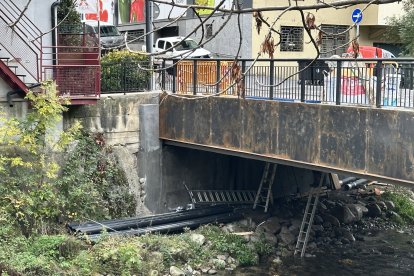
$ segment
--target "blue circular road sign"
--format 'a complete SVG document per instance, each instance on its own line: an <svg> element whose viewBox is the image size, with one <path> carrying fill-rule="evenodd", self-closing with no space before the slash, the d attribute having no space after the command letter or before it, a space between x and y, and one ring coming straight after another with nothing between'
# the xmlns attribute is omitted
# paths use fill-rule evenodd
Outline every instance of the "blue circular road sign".
<svg viewBox="0 0 414 276"><path fill-rule="evenodd" d="M361 22L363 15L362 11L359 9L355 9L352 14L352 21L357 24Z"/></svg>

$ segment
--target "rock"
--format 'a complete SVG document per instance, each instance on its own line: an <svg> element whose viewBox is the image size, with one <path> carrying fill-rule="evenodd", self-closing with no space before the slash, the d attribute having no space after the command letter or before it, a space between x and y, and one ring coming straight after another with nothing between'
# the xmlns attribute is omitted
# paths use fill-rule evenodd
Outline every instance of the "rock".
<svg viewBox="0 0 414 276"><path fill-rule="evenodd" d="M158 276L159 274L160 273L156 270L151 270L149 273L150 276Z"/></svg>
<svg viewBox="0 0 414 276"><path fill-rule="evenodd" d="M246 227L248 229L255 229L257 225L252 219L253 218L246 218L248 219L244 219L240 221L239 222L240 225Z"/></svg>
<svg viewBox="0 0 414 276"><path fill-rule="evenodd" d="M331 210L331 214L336 217L339 221L340 222L347 224L348 224L356 220L356 218L349 208L346 206L339 206L337 207L336 207Z"/></svg>
<svg viewBox="0 0 414 276"><path fill-rule="evenodd" d="M207 270L209 271L207 272L209 275L213 275L217 274L217 270L213 269L209 269L211 270Z"/></svg>
<svg viewBox="0 0 414 276"><path fill-rule="evenodd" d="M298 233L301 225L302 221L298 219L293 219L292 221L291 219L291 224L288 229L293 233Z"/></svg>
<svg viewBox="0 0 414 276"><path fill-rule="evenodd" d="M282 261L280 257L277 257L273 259L272 262L274 264L278 265L282 264Z"/></svg>
<svg viewBox="0 0 414 276"><path fill-rule="evenodd" d="M328 229L332 227L332 224L329 222L324 222L322 226L326 229Z"/></svg>
<svg viewBox="0 0 414 276"><path fill-rule="evenodd" d="M383 202L386 204L388 210L393 210L395 209L395 205L393 201L388 200L388 201Z"/></svg>
<svg viewBox="0 0 414 276"><path fill-rule="evenodd" d="M356 240L361 241L365 241L365 237L361 235L356 235L355 238Z"/></svg>
<svg viewBox="0 0 414 276"><path fill-rule="evenodd" d="M246 229L237 224L233 223L228 223L230 224L226 224L223 228L222 226L222 230L228 233L241 232L245 232L246 230Z"/></svg>
<svg viewBox="0 0 414 276"><path fill-rule="evenodd" d="M285 244L289 245L290 244L294 243L295 239L295 236L290 232L286 226L283 226L279 235L280 240Z"/></svg>
<svg viewBox="0 0 414 276"><path fill-rule="evenodd" d="M329 200L325 200L324 203L327 207L328 208L330 209L335 207L336 205L337 204L333 201Z"/></svg>
<svg viewBox="0 0 414 276"><path fill-rule="evenodd" d="M204 267L202 268L201 269L202 274L203 273L207 273L210 269L209 267Z"/></svg>
<svg viewBox="0 0 414 276"><path fill-rule="evenodd" d="M214 267L220 269L224 269L226 265L226 261L222 259L213 259L212 264L213 262Z"/></svg>
<svg viewBox="0 0 414 276"><path fill-rule="evenodd" d="M328 210L328 208L324 203L320 202L319 203L319 207L320 207L322 211L324 211Z"/></svg>
<svg viewBox="0 0 414 276"><path fill-rule="evenodd" d="M236 264L236 260L230 256L229 256L226 261L228 265L229 264Z"/></svg>
<svg viewBox="0 0 414 276"><path fill-rule="evenodd" d="M206 238L203 235L199 234L193 233L190 236L190 240L196 244L200 246L202 246L205 242Z"/></svg>
<svg viewBox="0 0 414 276"><path fill-rule="evenodd" d="M367 215L371 217L377 217L381 216L382 212L380 208L377 204L374 203L367 205L368 213Z"/></svg>
<svg viewBox="0 0 414 276"><path fill-rule="evenodd" d="M280 221L278 217L272 217L268 219L262 225L262 226L267 233L277 234L278 233L281 231L281 226Z"/></svg>
<svg viewBox="0 0 414 276"><path fill-rule="evenodd" d="M389 211L387 214L391 220L398 222L404 221L403 220L399 214L393 211Z"/></svg>
<svg viewBox="0 0 414 276"><path fill-rule="evenodd" d="M322 225L324 221L323 220L321 216L317 215L315 215L314 220L314 224L318 225Z"/></svg>
<svg viewBox="0 0 414 276"><path fill-rule="evenodd" d="M377 205L382 209L380 210L387 211L387 207L385 203L386 202L380 201L379 202L378 200Z"/></svg>
<svg viewBox="0 0 414 276"><path fill-rule="evenodd" d="M360 221L362 218L364 214L368 212L368 209L366 207L359 204L350 204L346 205L353 214L355 217L354 221Z"/></svg>
<svg viewBox="0 0 414 276"><path fill-rule="evenodd" d="M273 245L277 245L278 241L277 237L275 235L265 232L264 235L265 240L271 244Z"/></svg>
<svg viewBox="0 0 414 276"><path fill-rule="evenodd" d="M344 244L349 244L350 242L348 239L344 238L343 237L340 241Z"/></svg>
<svg viewBox="0 0 414 276"><path fill-rule="evenodd" d="M348 230L346 230L345 232L344 230L343 237L344 238L351 242L355 242L356 240L352 233Z"/></svg>
<svg viewBox="0 0 414 276"><path fill-rule="evenodd" d="M323 214L323 220L326 222L328 222L332 225L336 227L340 227L340 223L338 219L336 217L329 214L325 214L324 216ZM325 228L325 222L324 225L323 225Z"/></svg>
<svg viewBox="0 0 414 276"><path fill-rule="evenodd" d="M324 231L324 227L321 225L313 225L312 228L314 231L318 233L318 232L322 232Z"/></svg>
<svg viewBox="0 0 414 276"><path fill-rule="evenodd" d="M169 270L170 275L173 276L185 276L185 275L184 271L178 268L179 267L171 266Z"/></svg>

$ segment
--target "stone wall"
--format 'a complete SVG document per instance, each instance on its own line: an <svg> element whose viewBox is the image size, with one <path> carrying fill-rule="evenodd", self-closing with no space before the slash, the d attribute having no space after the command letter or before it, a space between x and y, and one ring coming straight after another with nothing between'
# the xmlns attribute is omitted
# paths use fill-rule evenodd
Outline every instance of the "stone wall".
<svg viewBox="0 0 414 276"><path fill-rule="evenodd" d="M85 131L96 133L103 133L106 143L113 146L113 152L120 162L121 167L125 171L131 190L137 198L137 213L148 213L144 205L145 195L144 187L140 181L145 182L138 174L138 169L140 165L137 158L138 153L141 146L139 136L141 130L139 120L139 106L142 104L158 104L159 98L159 93L155 92L149 92L147 93L138 93L102 95L100 100L94 105L71 106L69 112L64 114L64 128L68 127L74 120L79 120L82 124Z"/></svg>

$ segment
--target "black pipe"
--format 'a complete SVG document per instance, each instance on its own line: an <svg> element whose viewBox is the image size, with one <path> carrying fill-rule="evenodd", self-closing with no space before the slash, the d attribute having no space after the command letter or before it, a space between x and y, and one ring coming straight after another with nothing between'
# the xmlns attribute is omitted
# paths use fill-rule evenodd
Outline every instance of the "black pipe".
<svg viewBox="0 0 414 276"><path fill-rule="evenodd" d="M56 65L56 50L55 46L57 46L56 43L56 34L57 30L53 28L57 27L56 26L56 12L55 14L56 7L60 5L61 4L61 0L56 0L51 6L51 25L53 30L52 33L52 61L53 65Z"/></svg>
<svg viewBox="0 0 414 276"><path fill-rule="evenodd" d="M227 214L222 214L211 216L190 220L182 221L175 223L166 224L155 226L138 229L123 231L107 233L106 235L111 236L135 236L142 235L148 233L176 233L181 231L185 228L195 229L201 225L211 223L225 223L236 220L241 219L243 215L236 213L225 213ZM96 234L87 236L87 239L93 242L97 241L101 236L101 234Z"/></svg>
<svg viewBox="0 0 414 276"><path fill-rule="evenodd" d="M369 181L365 179L360 179L356 181L345 185L345 189L348 190L359 187L367 183Z"/></svg>
<svg viewBox="0 0 414 276"><path fill-rule="evenodd" d="M232 207L224 206L216 206L212 208L195 209L178 212L157 215L138 218L132 218L115 220L84 225L68 225L69 229L74 232L79 232L89 234L94 234L102 232L105 228L108 232L126 230L135 228L139 228L169 223L186 220L202 217L220 214L225 213L233 212L234 209Z"/></svg>
<svg viewBox="0 0 414 276"><path fill-rule="evenodd" d="M348 177L342 180L340 180L340 184L343 185L344 185L357 180L357 178L355 177Z"/></svg>
<svg viewBox="0 0 414 276"><path fill-rule="evenodd" d="M12 101L12 97L11 96L15 94L17 94L23 90L19 89L17 90L7 92L6 98L8 103L10 107L13 107L14 106Z"/></svg>

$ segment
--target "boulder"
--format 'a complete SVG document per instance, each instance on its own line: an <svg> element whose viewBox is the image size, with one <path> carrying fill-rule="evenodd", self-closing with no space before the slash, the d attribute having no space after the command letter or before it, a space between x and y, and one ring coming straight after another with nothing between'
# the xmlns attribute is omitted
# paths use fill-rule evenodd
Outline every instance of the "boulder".
<svg viewBox="0 0 414 276"><path fill-rule="evenodd" d="M177 267L175 266L171 266L169 270L170 275L173 276L185 276L185 272Z"/></svg>
<svg viewBox="0 0 414 276"><path fill-rule="evenodd" d="M281 226L280 221L278 217L272 217L268 219L260 226L268 233L276 234L280 232L281 228Z"/></svg>
<svg viewBox="0 0 414 276"><path fill-rule="evenodd" d="M347 224L348 224L356 220L356 218L355 216L347 206L337 206L331 210L331 214L336 217L339 221L340 222Z"/></svg>
<svg viewBox="0 0 414 276"><path fill-rule="evenodd" d="M296 239L294 235L288 230L286 226L283 226L279 235L280 240L285 244L289 245L294 243Z"/></svg>
<svg viewBox="0 0 414 276"><path fill-rule="evenodd" d="M323 214L323 219L325 223L323 224L324 228L326 222L329 222L332 226L339 227L340 225L340 223L338 219L334 216L329 214L325 214L324 216Z"/></svg>
<svg viewBox="0 0 414 276"><path fill-rule="evenodd" d="M194 233L190 235L190 240L199 246L202 246L205 242L206 238L203 235Z"/></svg>
<svg viewBox="0 0 414 276"><path fill-rule="evenodd" d="M380 207L375 203L370 203L372 204L367 205L368 212L368 216L373 217L377 217L381 216L382 212Z"/></svg>
<svg viewBox="0 0 414 276"><path fill-rule="evenodd" d="M324 221L323 220L321 216L317 215L315 215L314 218L314 224L317 225L322 225Z"/></svg>
<svg viewBox="0 0 414 276"><path fill-rule="evenodd" d="M386 204L388 210L393 210L395 209L395 205L393 201L388 200L388 201L383 202Z"/></svg>
<svg viewBox="0 0 414 276"><path fill-rule="evenodd" d="M355 217L354 221L360 221L362 218L364 214L368 212L368 209L366 207L359 204L350 204L346 205L353 214Z"/></svg>
<svg viewBox="0 0 414 276"><path fill-rule="evenodd" d="M272 245L277 245L278 241L277 237L275 235L265 232L264 235L265 240Z"/></svg>
<svg viewBox="0 0 414 276"><path fill-rule="evenodd" d="M377 205L382 209L380 210L387 211L387 204L386 206L385 202L381 201L379 201L378 200Z"/></svg>

